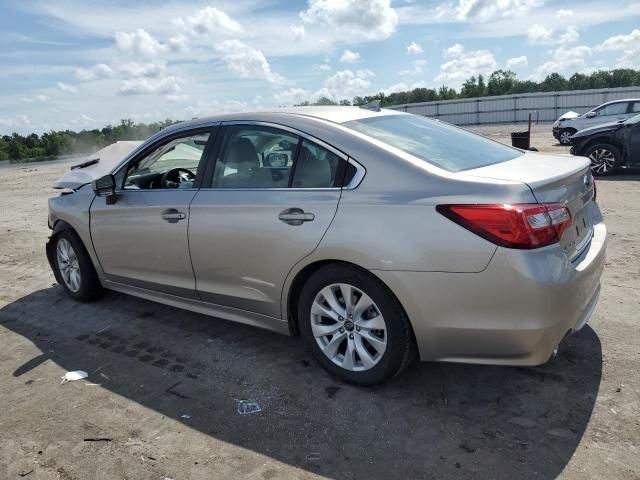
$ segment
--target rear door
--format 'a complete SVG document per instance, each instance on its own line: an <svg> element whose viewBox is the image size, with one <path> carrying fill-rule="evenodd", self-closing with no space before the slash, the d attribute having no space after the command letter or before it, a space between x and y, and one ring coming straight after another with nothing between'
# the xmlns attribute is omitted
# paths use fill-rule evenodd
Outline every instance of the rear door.
<svg viewBox="0 0 640 480"><path fill-rule="evenodd" d="M319 141L282 126L245 122L225 125L222 139L217 143L214 154L215 162L190 207L189 241L198 294L203 301L277 317L281 316L280 305L282 289L286 276L293 266L316 248L335 215L341 193L341 182L346 164L344 155Z"/></svg>

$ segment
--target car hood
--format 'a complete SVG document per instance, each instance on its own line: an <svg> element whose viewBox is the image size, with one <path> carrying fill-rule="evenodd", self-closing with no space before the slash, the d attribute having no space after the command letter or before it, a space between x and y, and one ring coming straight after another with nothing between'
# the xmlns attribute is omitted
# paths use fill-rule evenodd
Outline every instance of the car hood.
<svg viewBox="0 0 640 480"><path fill-rule="evenodd" d="M55 182L54 188L61 188L76 189L92 181L112 172L115 167L141 144L141 141L118 141L101 149L96 152L81 159ZM98 158L98 162L83 167L80 165Z"/></svg>
<svg viewBox="0 0 640 480"><path fill-rule="evenodd" d="M602 124L580 130L574 134L573 134L571 138L577 138L589 136L598 133L617 130L622 124L622 122L611 122Z"/></svg>
<svg viewBox="0 0 640 480"><path fill-rule="evenodd" d="M575 118L581 115L576 112L572 111L568 111L559 117L558 120Z"/></svg>

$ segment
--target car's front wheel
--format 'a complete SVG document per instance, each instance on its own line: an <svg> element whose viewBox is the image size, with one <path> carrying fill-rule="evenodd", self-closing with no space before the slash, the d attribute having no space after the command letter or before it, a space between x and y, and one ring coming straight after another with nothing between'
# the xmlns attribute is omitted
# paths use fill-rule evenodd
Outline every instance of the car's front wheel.
<svg viewBox="0 0 640 480"><path fill-rule="evenodd" d="M585 151L585 155L591 160L591 170L594 176L605 176L613 173L620 163L620 151L615 146L607 144L596 144L591 146Z"/></svg>
<svg viewBox="0 0 640 480"><path fill-rule="evenodd" d="M576 134L576 130L572 129L565 129L560 132L560 133L558 137L560 144L565 145L570 145L571 141L570 138L575 132Z"/></svg>
<svg viewBox="0 0 640 480"><path fill-rule="evenodd" d="M55 267L58 271L56 276L69 296L80 301L88 301L96 299L102 294L103 290L92 262L87 251L78 236L71 230L64 230L55 236L53 240Z"/></svg>
<svg viewBox="0 0 640 480"><path fill-rule="evenodd" d="M351 266L337 264L322 267L311 276L303 287L299 300L298 317L301 333L306 343L320 363L329 371L348 383L364 386L376 385L403 371L415 357L415 342L409 321L403 309L390 291L377 279L366 272Z"/></svg>

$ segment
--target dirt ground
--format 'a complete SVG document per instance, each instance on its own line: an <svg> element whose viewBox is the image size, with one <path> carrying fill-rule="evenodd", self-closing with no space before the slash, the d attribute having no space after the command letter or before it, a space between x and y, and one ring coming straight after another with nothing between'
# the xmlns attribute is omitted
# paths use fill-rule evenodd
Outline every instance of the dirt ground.
<svg viewBox="0 0 640 480"><path fill-rule="evenodd" d="M296 339L112 293L94 304L75 304L56 284L45 259L47 197L57 194L49 186L70 164L55 163L0 167L0 479L278 479L282 478L389 479L478 479L640 479L640 222L640 175L626 173L598 183L598 197L611 234L600 302L589 325L561 345L559 355L544 366L530 369L429 363L415 364L401 376L378 388L360 389L340 383L319 367ZM60 385L60 378L67 370L88 370L89 379ZM239 415L238 401L244 399L259 402L261 412ZM473 128L497 139L508 139L510 127ZM534 135L534 146L554 149L549 131Z"/></svg>

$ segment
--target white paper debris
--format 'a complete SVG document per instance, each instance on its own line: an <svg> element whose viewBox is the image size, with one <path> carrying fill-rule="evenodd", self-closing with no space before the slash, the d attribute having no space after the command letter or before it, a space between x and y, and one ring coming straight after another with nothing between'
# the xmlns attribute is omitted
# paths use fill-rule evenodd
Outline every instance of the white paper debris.
<svg viewBox="0 0 640 480"><path fill-rule="evenodd" d="M88 373L87 372L78 370L79 371L75 371L67 372L65 375L61 377L61 380L60 384L63 384L69 382L83 379L88 377Z"/></svg>
<svg viewBox="0 0 640 480"><path fill-rule="evenodd" d="M257 402L243 399L241 400L236 400L238 403L237 410L239 414L243 415L256 413L262 410L260 406Z"/></svg>

